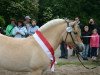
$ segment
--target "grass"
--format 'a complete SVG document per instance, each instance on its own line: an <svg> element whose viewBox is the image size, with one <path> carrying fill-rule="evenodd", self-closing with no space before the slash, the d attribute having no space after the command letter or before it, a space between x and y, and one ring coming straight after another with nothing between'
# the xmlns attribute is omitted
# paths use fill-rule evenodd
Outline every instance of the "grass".
<svg viewBox="0 0 100 75"><path fill-rule="evenodd" d="M79 62L64 62L60 61L56 64L59 66L68 65L73 65L79 66L83 65ZM87 66L100 66L100 63L99 62L95 62L85 61L82 63Z"/></svg>

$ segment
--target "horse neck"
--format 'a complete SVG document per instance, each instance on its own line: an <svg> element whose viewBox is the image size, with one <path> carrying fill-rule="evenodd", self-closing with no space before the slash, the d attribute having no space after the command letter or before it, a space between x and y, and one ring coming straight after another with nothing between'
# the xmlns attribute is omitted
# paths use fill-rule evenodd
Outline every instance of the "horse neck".
<svg viewBox="0 0 100 75"><path fill-rule="evenodd" d="M61 42L62 40L62 35L66 28L66 24L64 23L62 24L51 27L48 28L44 30L42 29L40 29L41 32L51 45L54 49L55 51Z"/></svg>

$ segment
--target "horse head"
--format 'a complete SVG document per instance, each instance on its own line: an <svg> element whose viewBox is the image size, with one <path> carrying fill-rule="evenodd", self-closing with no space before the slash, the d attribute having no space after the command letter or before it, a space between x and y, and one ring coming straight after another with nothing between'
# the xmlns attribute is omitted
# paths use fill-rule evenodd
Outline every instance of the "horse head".
<svg viewBox="0 0 100 75"><path fill-rule="evenodd" d="M83 50L84 49L84 45L81 39L81 30L79 26L76 21L69 20L65 20L66 22L66 30L63 34L62 37L63 35L63 42L64 40L66 44L74 48L76 50L77 48L79 52Z"/></svg>

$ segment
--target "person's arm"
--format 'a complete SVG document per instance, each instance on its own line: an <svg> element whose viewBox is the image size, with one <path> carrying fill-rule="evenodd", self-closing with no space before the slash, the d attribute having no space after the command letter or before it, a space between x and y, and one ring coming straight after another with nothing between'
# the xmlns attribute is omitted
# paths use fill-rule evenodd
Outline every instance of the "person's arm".
<svg viewBox="0 0 100 75"><path fill-rule="evenodd" d="M6 35L9 36L10 35L9 30L9 24L6 29Z"/></svg>
<svg viewBox="0 0 100 75"><path fill-rule="evenodd" d="M99 48L99 34L96 38L96 41Z"/></svg>
<svg viewBox="0 0 100 75"><path fill-rule="evenodd" d="M12 31L12 35L15 36L17 33L18 35L17 29L15 26Z"/></svg>
<svg viewBox="0 0 100 75"><path fill-rule="evenodd" d="M19 33L24 36L27 34L27 30L28 29L24 28L22 30L21 29Z"/></svg>

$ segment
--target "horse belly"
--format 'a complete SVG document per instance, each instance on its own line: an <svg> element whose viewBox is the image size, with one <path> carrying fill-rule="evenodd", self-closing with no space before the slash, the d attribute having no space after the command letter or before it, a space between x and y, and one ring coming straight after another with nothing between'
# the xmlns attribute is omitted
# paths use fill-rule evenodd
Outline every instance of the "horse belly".
<svg viewBox="0 0 100 75"><path fill-rule="evenodd" d="M30 61L32 54L31 50L22 50L18 49L17 51L12 49L12 50L4 48L0 48L0 66L1 68L13 71L31 71L32 70L29 65L30 65ZM21 49L23 49L22 47Z"/></svg>

